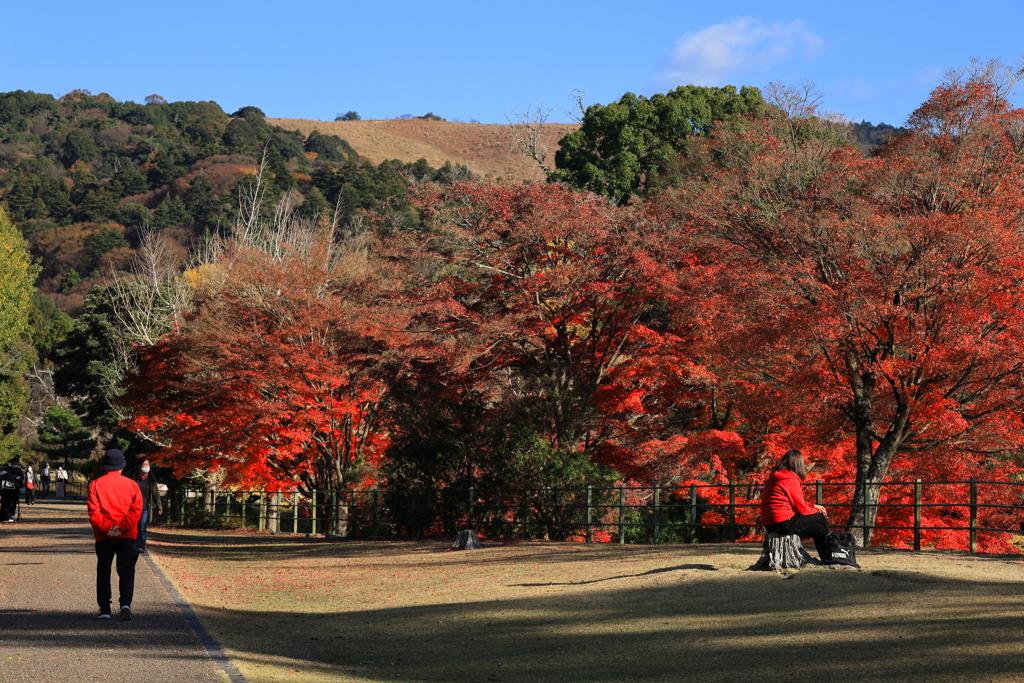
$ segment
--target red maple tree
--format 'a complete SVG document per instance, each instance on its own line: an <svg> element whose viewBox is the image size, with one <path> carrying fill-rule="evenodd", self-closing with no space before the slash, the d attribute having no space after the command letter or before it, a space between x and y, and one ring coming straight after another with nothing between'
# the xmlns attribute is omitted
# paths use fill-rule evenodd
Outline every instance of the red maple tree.
<svg viewBox="0 0 1024 683"><path fill-rule="evenodd" d="M400 235L391 243L393 258L409 261L420 303L413 317L418 330L429 330L433 345L435 383L477 396L493 419L527 432L544 443L546 452L568 453L612 467L620 476L646 480L678 477L685 461L674 443L664 444L665 435L689 430L696 408L694 391L700 386L699 368L686 358L687 340L672 327L667 312L678 298L676 273L678 256L665 224L639 210L609 206L604 198L555 185L490 185L465 183L428 189L417 198L424 212L424 230Z"/></svg>
<svg viewBox="0 0 1024 683"><path fill-rule="evenodd" d="M972 83L943 86L910 118L911 131L893 141L876 158L864 159L827 125L815 120L725 126L691 148L682 185L659 201L681 224L680 238L696 259L682 277L698 284L689 303L678 311L699 320L698 355L745 419L746 437L755 442L767 434L820 453L846 451L829 476L855 474L857 485L846 522L856 531L874 521L881 483L889 476L963 480L970 476L1003 477L1016 466L1001 456L1015 452L1024 434L1019 414L1024 400L1024 294L1021 212L1024 180L1018 156L1021 115L997 97L991 85Z"/></svg>
<svg viewBox="0 0 1024 683"><path fill-rule="evenodd" d="M224 472L227 484L281 489L340 489L356 485L381 456L388 443L387 423L379 407L388 382L380 375L385 358L398 347L404 325L383 302L384 286L366 287L365 278L346 276L329 235L322 235L302 247L286 244L274 253L237 245L207 271L196 304L177 328L152 347L140 350L140 369L131 379L124 405L133 417L125 424L165 446L153 456L183 476L196 469Z"/></svg>

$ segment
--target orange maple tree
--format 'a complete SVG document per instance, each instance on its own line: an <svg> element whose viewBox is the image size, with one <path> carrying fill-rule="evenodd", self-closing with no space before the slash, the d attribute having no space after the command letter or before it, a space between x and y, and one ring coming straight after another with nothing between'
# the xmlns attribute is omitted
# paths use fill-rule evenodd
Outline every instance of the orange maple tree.
<svg viewBox="0 0 1024 683"><path fill-rule="evenodd" d="M1001 479L1018 470L1005 456L1015 453L1024 435L1020 415L1024 397L1024 243L1021 239L1024 177L1018 155L1021 111L1011 110L990 84L968 83L940 87L910 119L911 128L874 158L864 159L819 120L721 126L713 137L690 148L688 177L659 204L681 223L680 237L695 260L683 277L700 284L681 313L699 317L698 355L746 421L748 442L759 431L830 456L827 478L854 476L857 484L846 521L855 532L875 521L882 482L891 476L961 481L972 476Z"/></svg>

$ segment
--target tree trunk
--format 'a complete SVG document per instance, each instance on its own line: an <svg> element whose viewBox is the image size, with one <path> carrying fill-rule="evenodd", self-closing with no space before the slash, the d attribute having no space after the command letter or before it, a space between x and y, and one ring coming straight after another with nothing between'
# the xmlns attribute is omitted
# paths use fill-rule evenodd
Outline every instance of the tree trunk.
<svg viewBox="0 0 1024 683"><path fill-rule="evenodd" d="M854 351L847 353L846 363L853 396L848 409L856 430L856 455L857 467L856 482L850 514L847 520L847 528L855 536L858 547L870 546L872 529L876 522L882 482L887 476L890 465L909 434L910 405L893 380L889 383L895 405L885 434L875 447L874 442L874 393L877 379L872 372L863 369Z"/></svg>
<svg viewBox="0 0 1024 683"><path fill-rule="evenodd" d="M204 481L203 504L204 513L208 515L212 515L215 508L215 497L216 483L208 479Z"/></svg>
<svg viewBox="0 0 1024 683"><path fill-rule="evenodd" d="M280 509L280 492L275 492L266 494L266 501L264 513L264 529L272 533L279 533Z"/></svg>
<svg viewBox="0 0 1024 683"><path fill-rule="evenodd" d="M783 569L799 569L806 565L815 563L814 559L805 551L798 536L794 534L785 535L773 532L765 534L762 549L762 553L758 561L747 570L754 571L779 571Z"/></svg>

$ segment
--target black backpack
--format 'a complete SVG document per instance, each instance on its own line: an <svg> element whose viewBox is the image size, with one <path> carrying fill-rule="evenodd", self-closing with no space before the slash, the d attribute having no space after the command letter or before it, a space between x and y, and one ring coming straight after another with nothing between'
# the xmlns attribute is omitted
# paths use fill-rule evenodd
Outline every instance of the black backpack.
<svg viewBox="0 0 1024 683"><path fill-rule="evenodd" d="M855 556L855 546L856 540L852 533L845 531L832 531L826 536L822 564L827 565L836 565L860 568Z"/></svg>

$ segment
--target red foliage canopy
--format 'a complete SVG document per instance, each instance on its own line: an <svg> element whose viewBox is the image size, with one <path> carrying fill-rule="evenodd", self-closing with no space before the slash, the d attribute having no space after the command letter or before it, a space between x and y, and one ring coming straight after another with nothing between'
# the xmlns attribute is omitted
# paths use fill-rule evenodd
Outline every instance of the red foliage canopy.
<svg viewBox="0 0 1024 683"><path fill-rule="evenodd" d="M689 181L661 202L681 223L686 248L697 257L685 277L700 283L683 312L700 317L699 354L747 422L763 433L785 433L821 452L840 444L848 453L829 475L846 476L852 463L859 483L848 522L857 528L862 522L863 501L878 502L878 486L891 473L935 479L963 479L970 476L1002 477L1014 470L999 456L1015 452L1024 436L1020 416L1024 393L1024 241L1021 237L1024 179L1016 142L1022 113L1008 110L990 88L971 84L939 88L911 119L912 129L873 159L863 159L852 148L839 145L826 124L810 121L725 127L691 151Z"/></svg>
<svg viewBox="0 0 1024 683"><path fill-rule="evenodd" d="M341 278L329 236L302 250L287 246L276 256L251 248L236 248L212 269L217 284L207 282L196 306L177 331L153 347L141 350L141 363L124 403L134 416L126 425L167 445L155 457L182 475L197 469L226 472L228 483L288 489L303 485L309 488L338 488L351 485L363 466L379 459L389 440L378 406L387 384L378 374L383 359L401 339L402 322L378 299L383 287L367 298L362 283Z"/></svg>

